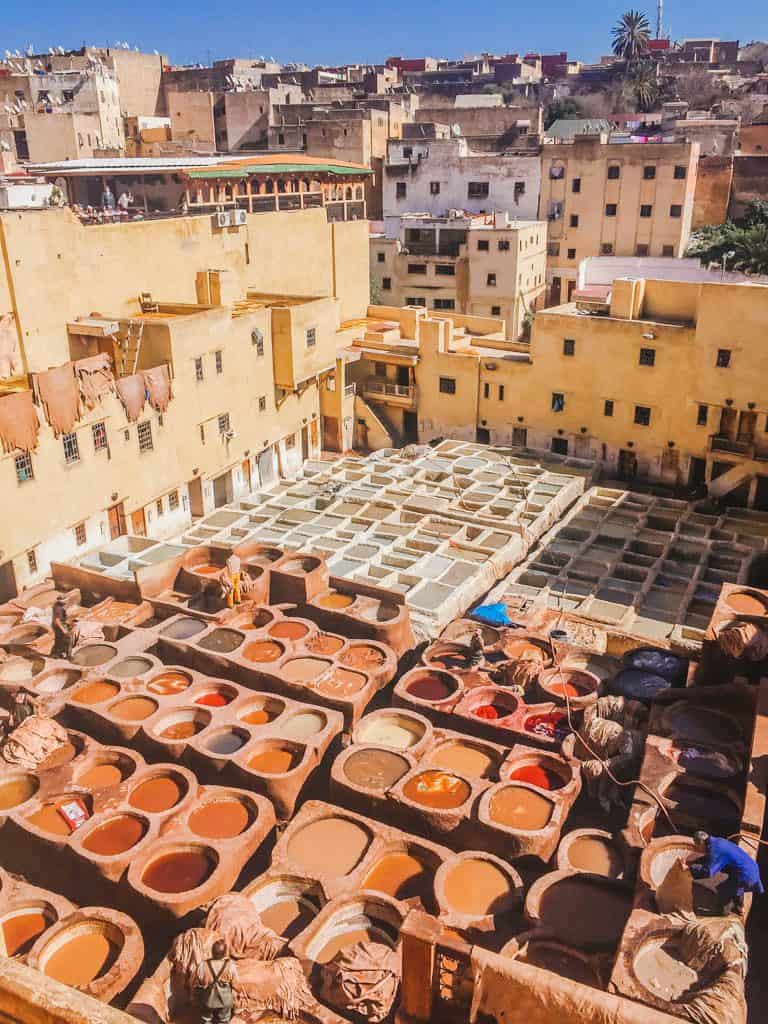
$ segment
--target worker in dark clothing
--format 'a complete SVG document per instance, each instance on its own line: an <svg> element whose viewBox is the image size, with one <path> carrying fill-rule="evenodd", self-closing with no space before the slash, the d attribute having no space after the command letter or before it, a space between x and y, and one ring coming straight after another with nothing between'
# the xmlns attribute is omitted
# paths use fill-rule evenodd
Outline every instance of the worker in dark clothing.
<svg viewBox="0 0 768 1024"><path fill-rule="evenodd" d="M57 595L52 612L52 626L54 633L54 644L52 655L56 657L70 659L72 651L72 630L67 620L66 604L63 595Z"/></svg>
<svg viewBox="0 0 768 1024"><path fill-rule="evenodd" d="M198 994L201 1024L228 1024L232 1017L234 1004L233 983L237 978L237 971L234 963L228 956L226 942L216 939L211 950L211 957L206 960L202 968Z"/></svg>
<svg viewBox="0 0 768 1024"><path fill-rule="evenodd" d="M17 728L24 721L35 714L35 707L31 695L25 690L19 689L15 695L11 711L10 727L11 731Z"/></svg>
<svg viewBox="0 0 768 1024"><path fill-rule="evenodd" d="M721 914L741 913L743 906L743 899L745 892L750 891L761 895L764 891L760 876L759 868L755 860L734 843L724 838L712 837L703 831L698 831L693 835L696 851L704 855L700 860L689 865L694 879L711 878L720 873L726 874L726 879L716 888Z"/></svg>

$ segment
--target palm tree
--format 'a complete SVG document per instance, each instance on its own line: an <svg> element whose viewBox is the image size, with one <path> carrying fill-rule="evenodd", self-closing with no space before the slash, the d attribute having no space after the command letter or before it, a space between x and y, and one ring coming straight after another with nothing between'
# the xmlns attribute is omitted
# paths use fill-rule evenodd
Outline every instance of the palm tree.
<svg viewBox="0 0 768 1024"><path fill-rule="evenodd" d="M654 107L659 97L659 87L657 71L657 65L652 61L643 61L634 66L628 78L628 85L638 107L641 112L648 112Z"/></svg>
<svg viewBox="0 0 768 1024"><path fill-rule="evenodd" d="M650 27L646 16L638 10L631 10L622 15L612 31L613 40L612 47L613 53L631 63L635 61L646 51L650 36Z"/></svg>

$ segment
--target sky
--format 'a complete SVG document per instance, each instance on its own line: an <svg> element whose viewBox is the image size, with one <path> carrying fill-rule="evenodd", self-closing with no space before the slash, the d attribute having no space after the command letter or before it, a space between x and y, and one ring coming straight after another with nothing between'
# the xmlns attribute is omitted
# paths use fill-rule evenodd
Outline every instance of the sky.
<svg viewBox="0 0 768 1024"><path fill-rule="evenodd" d="M149 53L156 49L168 55L172 63L204 62L231 56L248 57L264 56L310 63L383 62L389 55L455 57L478 52L566 52L579 60L594 61L610 49L610 28L625 9L638 6L655 26L656 9L641 2L551 0L547 4L450 0L325 0L280 0L256 4L218 0L170 0L134 0L121 6L105 0L38 0L33 6L6 0L0 22L0 51L24 49L31 43L39 53L52 46L113 45L120 40ZM768 39L768 4L763 0L742 0L733 6L709 0L665 0L664 24L673 38L710 37L741 40Z"/></svg>

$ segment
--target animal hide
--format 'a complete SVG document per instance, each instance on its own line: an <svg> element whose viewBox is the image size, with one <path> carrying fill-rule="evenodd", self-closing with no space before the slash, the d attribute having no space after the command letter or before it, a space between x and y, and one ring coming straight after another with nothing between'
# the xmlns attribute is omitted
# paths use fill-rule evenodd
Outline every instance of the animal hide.
<svg viewBox="0 0 768 1024"><path fill-rule="evenodd" d="M46 415L47 420L57 438L72 431L79 417L80 399L73 363L69 362L50 370L35 375L37 390Z"/></svg>
<svg viewBox="0 0 768 1024"><path fill-rule="evenodd" d="M31 390L26 390L8 394L0 397L0 441L4 453L8 454L14 451L31 451L37 448L40 425Z"/></svg>

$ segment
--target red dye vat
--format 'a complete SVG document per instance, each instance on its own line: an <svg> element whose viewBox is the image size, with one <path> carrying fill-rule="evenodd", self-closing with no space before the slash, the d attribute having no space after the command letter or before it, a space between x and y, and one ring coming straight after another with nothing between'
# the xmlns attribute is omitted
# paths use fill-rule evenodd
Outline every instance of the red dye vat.
<svg viewBox="0 0 768 1024"><path fill-rule="evenodd" d="M561 712L552 712L542 714L532 715L525 719L525 730L533 734L552 740L561 740L568 734L567 716Z"/></svg>
<svg viewBox="0 0 768 1024"><path fill-rule="evenodd" d="M221 693L209 693L201 696L195 700L195 704L213 707L221 707L226 706L229 702L227 696Z"/></svg>
<svg viewBox="0 0 768 1024"><path fill-rule="evenodd" d="M548 791L562 787L562 779L556 774L539 765L525 765L510 773L509 779L515 781L523 782Z"/></svg>

